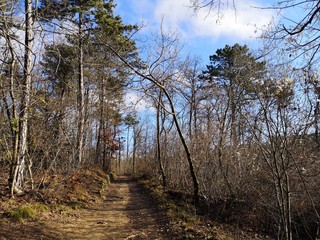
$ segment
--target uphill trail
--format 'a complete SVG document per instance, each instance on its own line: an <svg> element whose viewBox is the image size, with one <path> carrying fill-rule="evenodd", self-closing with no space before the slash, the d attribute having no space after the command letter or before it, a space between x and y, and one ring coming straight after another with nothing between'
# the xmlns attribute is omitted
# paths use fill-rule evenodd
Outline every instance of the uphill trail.
<svg viewBox="0 0 320 240"><path fill-rule="evenodd" d="M157 209L155 204L153 204L151 199L145 194L143 188L129 176L119 176L110 184L106 198L103 202L99 202L86 208L78 209L74 217L58 221L54 219L39 223L29 224L25 226L19 226L16 231L1 229L0 239L21 239L21 235L25 239L54 239L58 240L65 239L74 239L79 240L83 239L110 240L134 239L132 240L147 239L159 240L166 239L172 239L168 235L169 230L164 217Z"/></svg>

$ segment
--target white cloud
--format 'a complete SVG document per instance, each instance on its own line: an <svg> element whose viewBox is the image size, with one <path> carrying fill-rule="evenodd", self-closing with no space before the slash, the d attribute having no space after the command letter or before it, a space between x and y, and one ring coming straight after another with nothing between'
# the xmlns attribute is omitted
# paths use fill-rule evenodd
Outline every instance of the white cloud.
<svg viewBox="0 0 320 240"><path fill-rule="evenodd" d="M264 28L269 24L273 17L273 13L265 9L261 9L253 6L257 6L257 3L253 3L245 0L236 1L236 9L229 8L225 8L221 10L221 16L222 16L219 20L216 15L208 15L208 13L203 11L201 12L195 17L191 19L191 23L194 34L198 36L206 36L211 37L215 39L224 36L237 38L243 40L249 39L253 37L257 37L261 34L260 30Z"/></svg>
<svg viewBox="0 0 320 240"><path fill-rule="evenodd" d="M273 17L276 16L275 12L269 10L256 8L259 7L264 7L256 1L240 0L235 1L236 9L231 6L222 6L220 13L223 18L217 19L217 11L213 10L210 14L207 10L201 10L196 14L194 13L189 0L158 0L154 1L148 0L143 0L139 1L134 1L134 5L130 7L138 15L149 23L149 30L154 31L159 31L159 25L164 17L164 27L168 30L178 30L179 33L190 39L198 37L208 37L215 41L219 40L222 37L228 37L233 38L236 40L247 40L257 36L261 33L256 29L260 29L269 24ZM221 2L228 2L226 0Z"/></svg>
<svg viewBox="0 0 320 240"><path fill-rule="evenodd" d="M141 98L141 94L137 94L136 92L130 91L125 96L125 103L127 107L132 108L138 112L144 111L150 108L151 107L149 103L142 97Z"/></svg>
<svg viewBox="0 0 320 240"><path fill-rule="evenodd" d="M165 16L166 20L167 21L171 24L179 24L179 25L184 22L189 22L190 18L192 17L193 13L192 9L188 6L190 5L189 0L174 0L176 1L168 0L158 0L154 10L154 15L156 18L158 20Z"/></svg>

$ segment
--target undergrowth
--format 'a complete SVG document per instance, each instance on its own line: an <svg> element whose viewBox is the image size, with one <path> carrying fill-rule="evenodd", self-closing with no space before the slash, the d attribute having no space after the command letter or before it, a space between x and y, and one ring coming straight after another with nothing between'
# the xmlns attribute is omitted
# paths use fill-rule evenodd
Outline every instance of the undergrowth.
<svg viewBox="0 0 320 240"><path fill-rule="evenodd" d="M59 214L69 216L73 216L76 210L87 207L91 204L101 201L106 197L110 182L110 180L115 178L115 174L110 174L110 176L101 170L91 167L93 168L82 169L66 174L55 174L54 178L50 176L45 178L40 176L38 177L44 182L39 189L33 190L23 195L16 198L10 198L10 196L2 196L0 203L0 214L13 221L21 222L25 220L33 220L40 221L55 214ZM37 176L35 176L35 180L37 181Z"/></svg>
<svg viewBox="0 0 320 240"><path fill-rule="evenodd" d="M253 239L258 240L265 239L272 239L267 236L255 233L249 229L241 229L235 226L225 223L218 222L208 213L209 209L207 204L202 204L198 206L193 205L193 200L192 195L181 191L175 191L171 189L163 190L158 181L152 178L149 178L145 175L137 178L151 196L166 213L167 218L170 222L171 229L176 239L193 240L197 239L228 240L246 240Z"/></svg>
<svg viewBox="0 0 320 240"><path fill-rule="evenodd" d="M17 221L20 222L26 219L36 219L37 215L40 213L47 212L49 211L49 207L43 204L37 203L33 203L35 204L24 204L18 207L8 210L7 214L11 220Z"/></svg>
<svg viewBox="0 0 320 240"><path fill-rule="evenodd" d="M164 191L162 187L153 179L144 178L138 178L138 181L143 184L144 187L148 192L151 196L165 212L168 220L169 220L172 231L175 236L174 240L175 239L192 240L196 239L211 240L219 240L216 230L209 226L204 225L197 214L195 207L191 204L186 202L182 202L177 198L170 197L169 191Z"/></svg>

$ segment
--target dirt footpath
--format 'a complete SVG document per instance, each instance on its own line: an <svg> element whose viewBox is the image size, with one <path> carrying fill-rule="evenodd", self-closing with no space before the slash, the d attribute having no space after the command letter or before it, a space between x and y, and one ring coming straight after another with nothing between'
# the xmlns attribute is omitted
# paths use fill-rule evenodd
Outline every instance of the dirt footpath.
<svg viewBox="0 0 320 240"><path fill-rule="evenodd" d="M78 240L83 239L101 240L142 239L171 239L167 234L168 231L164 219L150 200L143 192L142 188L128 176L119 176L110 186L108 191L106 200L101 203L98 203L88 208L77 210L74 216L69 218L63 219L58 221L53 219L38 223L38 222L23 224L13 224L7 229L1 228L0 239L38 239L69 239L74 239Z"/></svg>

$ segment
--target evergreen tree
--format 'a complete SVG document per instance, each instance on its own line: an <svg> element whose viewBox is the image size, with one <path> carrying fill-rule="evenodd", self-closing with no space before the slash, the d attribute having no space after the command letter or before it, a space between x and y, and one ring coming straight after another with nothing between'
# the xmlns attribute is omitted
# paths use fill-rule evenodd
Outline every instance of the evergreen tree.
<svg viewBox="0 0 320 240"><path fill-rule="evenodd" d="M106 46L110 44L117 49L121 49L122 53L126 54L129 61L137 61L135 42L130 39L130 34L138 27L130 25L124 25L120 16L114 16L113 9L115 6L112 1L49 1L45 0L41 2L39 11L43 20L48 26L58 23L55 21L61 21L61 33L65 34L68 43L58 45L47 46L47 51L45 57L43 66L47 68L47 78L56 89L51 89L57 93L62 94L70 87L69 81L77 78L78 86L78 104L77 117L78 123L76 151L78 156L73 160L75 167L83 162L82 155L86 132L84 128L86 125L90 124L87 118L96 111L97 121L100 123L97 135L97 155L99 160L101 155L98 151L105 148L103 139L105 135L106 131L113 132L119 132L105 128L110 127L116 127L111 124L119 121L109 120L114 116L118 115L118 105L122 100L122 92L127 80L129 72L125 66L114 56ZM97 105L93 108L88 107L90 100L90 93L100 97ZM68 21L73 24L74 28L70 28L67 33L63 32L63 22ZM72 57L77 60L71 61Z"/></svg>
<svg viewBox="0 0 320 240"><path fill-rule="evenodd" d="M207 70L203 72L202 78L206 79L214 85L224 90L226 93L228 101L228 111L230 112L231 132L230 134L232 145L237 146L239 143L239 135L241 134L237 129L237 124L239 123L240 117L239 113L250 100L252 100L252 94L255 90L254 80L255 81L262 78L265 71L265 62L261 61L262 62L257 61L253 55L249 51L249 49L246 45L242 46L236 44L232 47L227 45L222 49L218 49L215 54L210 56L210 63L207 67Z"/></svg>

